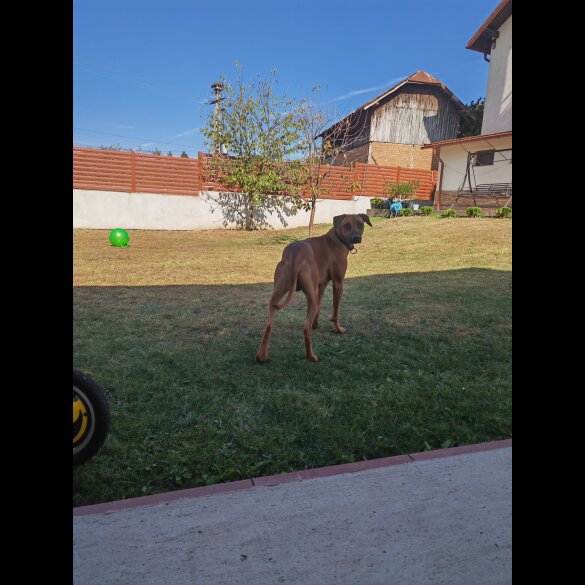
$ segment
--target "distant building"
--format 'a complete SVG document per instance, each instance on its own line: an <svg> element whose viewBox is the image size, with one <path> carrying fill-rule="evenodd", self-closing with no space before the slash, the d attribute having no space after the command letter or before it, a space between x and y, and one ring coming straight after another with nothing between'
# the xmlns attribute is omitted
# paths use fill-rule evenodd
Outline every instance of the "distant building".
<svg viewBox="0 0 585 585"><path fill-rule="evenodd" d="M472 116L467 107L438 79L423 71L418 71L355 110L350 114L321 133L324 143L328 142L342 150L331 164L343 164L349 162L356 162L426 169L437 169L437 162L434 158L432 150L421 150L422 144L456 138L461 116Z"/></svg>

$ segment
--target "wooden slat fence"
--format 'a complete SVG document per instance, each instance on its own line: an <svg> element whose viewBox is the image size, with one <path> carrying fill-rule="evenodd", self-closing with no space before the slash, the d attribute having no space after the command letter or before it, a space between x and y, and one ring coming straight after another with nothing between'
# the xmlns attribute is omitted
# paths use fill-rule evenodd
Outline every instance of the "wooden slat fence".
<svg viewBox="0 0 585 585"><path fill-rule="evenodd" d="M328 167L323 171L326 175L322 183L323 195L319 198L349 200L355 195L374 197L383 196L385 184L392 182L405 182L419 180L419 185L416 195L416 199L425 200L432 200L437 180L437 171L394 166L382 166L357 162L351 168L340 166ZM227 190L222 184L220 167L216 163L215 157L204 153L198 153L202 164L202 184L204 190L216 191Z"/></svg>
<svg viewBox="0 0 585 585"><path fill-rule="evenodd" d="M108 150L73 147L73 186L77 189L154 193L197 196L201 190L201 163L199 159L195 159Z"/></svg>
<svg viewBox="0 0 585 585"><path fill-rule="evenodd" d="M88 148L73 147L73 188L80 189L151 193L196 196L202 191L228 191L221 181L219 169L213 156L200 152L197 159ZM418 179L419 185L415 198L422 200L432 200L437 179L436 171L393 166L383 166L371 164L357 163L351 168L337 166L327 167L321 199L349 200L356 195L375 197L383 196L384 185L388 182L405 182Z"/></svg>

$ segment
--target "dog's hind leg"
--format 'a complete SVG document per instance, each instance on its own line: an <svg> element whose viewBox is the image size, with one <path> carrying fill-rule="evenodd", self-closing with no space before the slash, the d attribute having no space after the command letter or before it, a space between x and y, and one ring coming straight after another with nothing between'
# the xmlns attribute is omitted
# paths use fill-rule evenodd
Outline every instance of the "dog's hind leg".
<svg viewBox="0 0 585 585"><path fill-rule="evenodd" d="M280 300L289 290L289 282L288 269L285 269L285 265L279 263L275 272L275 277L273 289L268 308L268 318L261 344L256 356L256 361L260 363L265 363L268 359L268 350L269 342L272 331L272 325L276 311L279 310L278 304Z"/></svg>
<svg viewBox="0 0 585 585"><path fill-rule="evenodd" d="M272 324L275 314L277 310L271 302L269 305L268 320L260 347L257 353L256 358L257 363L265 363L268 359L268 350L269 342L272 331Z"/></svg>
<svg viewBox="0 0 585 585"><path fill-rule="evenodd" d="M311 288L305 292L308 304L307 309L307 315L304 328L305 350L307 359L314 362L318 361L318 357L314 353L312 347L312 331L315 319L317 318L319 310L318 297L318 290L315 288Z"/></svg>
<svg viewBox="0 0 585 585"><path fill-rule="evenodd" d="M319 325L318 322L321 309L322 301L324 293L326 288L326 284L319 284L318 293L318 307L317 314L313 322L312 328L317 329Z"/></svg>

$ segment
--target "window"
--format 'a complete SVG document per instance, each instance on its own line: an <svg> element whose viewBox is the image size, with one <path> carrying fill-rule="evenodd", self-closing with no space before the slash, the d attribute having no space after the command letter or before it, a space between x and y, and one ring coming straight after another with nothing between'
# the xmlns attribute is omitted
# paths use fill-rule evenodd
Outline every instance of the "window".
<svg viewBox="0 0 585 585"><path fill-rule="evenodd" d="M494 158L495 150L487 150L485 151L480 151L476 153L475 158L475 166L486 166L494 164Z"/></svg>

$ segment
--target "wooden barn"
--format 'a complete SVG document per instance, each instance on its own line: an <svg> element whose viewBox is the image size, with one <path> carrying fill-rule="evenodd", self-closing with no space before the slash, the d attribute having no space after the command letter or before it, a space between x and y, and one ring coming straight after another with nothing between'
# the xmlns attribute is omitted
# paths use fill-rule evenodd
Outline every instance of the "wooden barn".
<svg viewBox="0 0 585 585"><path fill-rule="evenodd" d="M350 162L357 162L425 169L437 169L437 163L431 151L420 149L423 144L455 138L461 116L474 117L467 107L438 79L423 71L418 71L355 110L350 114L325 130L321 135L324 142L341 149L341 153L331 160L332 164L344 164Z"/></svg>

